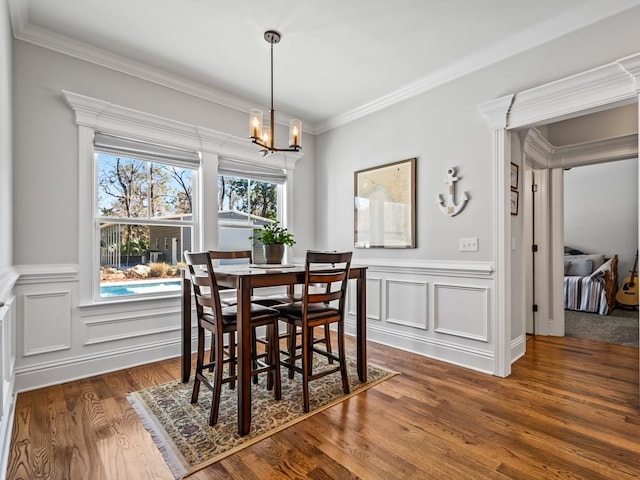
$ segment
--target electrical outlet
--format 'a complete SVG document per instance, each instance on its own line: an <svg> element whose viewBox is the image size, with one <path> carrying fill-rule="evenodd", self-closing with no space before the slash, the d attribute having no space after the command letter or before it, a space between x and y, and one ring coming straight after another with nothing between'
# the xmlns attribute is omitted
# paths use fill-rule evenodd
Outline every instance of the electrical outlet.
<svg viewBox="0 0 640 480"><path fill-rule="evenodd" d="M459 251L464 252L478 252L478 237L471 237L469 238L460 238L459 243Z"/></svg>

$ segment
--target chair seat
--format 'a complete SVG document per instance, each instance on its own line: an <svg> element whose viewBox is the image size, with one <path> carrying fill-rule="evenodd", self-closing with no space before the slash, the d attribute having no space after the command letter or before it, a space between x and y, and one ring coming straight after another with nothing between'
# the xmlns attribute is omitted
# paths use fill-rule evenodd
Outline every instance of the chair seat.
<svg viewBox="0 0 640 480"><path fill-rule="evenodd" d="M257 304L252 303L251 308L252 324L266 317L279 314L278 310ZM235 325L237 318L237 305L222 307L222 320L224 325ZM202 319L210 323L214 323L215 320L213 315L209 313L203 313Z"/></svg>
<svg viewBox="0 0 640 480"><path fill-rule="evenodd" d="M314 303L312 304L308 304L307 309L307 318L310 320L314 320L341 314L337 308L330 307L323 303ZM300 301L287 304L274 306L274 309L280 312L280 315L293 319L301 319L303 311L303 302Z"/></svg>
<svg viewBox="0 0 640 480"><path fill-rule="evenodd" d="M287 295L275 295L271 296L252 296L251 301L252 303L268 307L279 305L286 303L290 303L296 300L296 299L288 297ZM233 306L237 304L237 298L235 297L221 299L222 303L227 306Z"/></svg>

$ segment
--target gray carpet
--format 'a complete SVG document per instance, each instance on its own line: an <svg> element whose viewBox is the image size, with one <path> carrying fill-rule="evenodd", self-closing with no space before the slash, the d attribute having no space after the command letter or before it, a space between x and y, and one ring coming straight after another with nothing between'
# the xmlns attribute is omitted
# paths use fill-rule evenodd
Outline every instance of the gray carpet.
<svg viewBox="0 0 640 480"><path fill-rule="evenodd" d="M597 341L638 347L639 343L639 316L638 311L628 310L617 308L609 315L605 316L595 314L575 311L565 310L565 335Z"/></svg>

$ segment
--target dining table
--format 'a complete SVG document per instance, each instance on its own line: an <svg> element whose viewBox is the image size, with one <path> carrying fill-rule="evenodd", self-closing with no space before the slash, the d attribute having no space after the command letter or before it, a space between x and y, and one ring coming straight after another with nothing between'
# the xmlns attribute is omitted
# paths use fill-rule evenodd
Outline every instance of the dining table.
<svg viewBox="0 0 640 480"><path fill-rule="evenodd" d="M251 346L250 309L252 293L256 288L286 286L305 283L305 265L261 265L235 264L215 266L215 273L218 286L235 289L237 296L238 368L237 373L238 419L238 433L242 436L249 434L251 423ZM366 326L366 275L367 267L358 265L350 267L349 278L355 280L356 326L356 357L358 378L362 383L367 381ZM191 371L192 337L192 311L191 302L192 290L188 270L181 269L181 292L182 341L181 348L182 382L189 382Z"/></svg>

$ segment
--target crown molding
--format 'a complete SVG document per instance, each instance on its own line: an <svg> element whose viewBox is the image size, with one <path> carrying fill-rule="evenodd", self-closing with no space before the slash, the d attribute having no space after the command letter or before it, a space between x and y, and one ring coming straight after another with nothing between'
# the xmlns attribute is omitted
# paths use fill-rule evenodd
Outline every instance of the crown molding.
<svg viewBox="0 0 640 480"><path fill-rule="evenodd" d="M246 99L206 85L125 57L104 50L39 27L28 22L28 12L26 2L18 0L9 0L10 16L14 38L29 43L122 73L172 89L228 108L248 114L250 109L260 107L264 110L269 110L268 106L260 106ZM288 127L289 121L293 116L279 110L276 123ZM315 124L303 119L306 133L315 134Z"/></svg>
<svg viewBox="0 0 640 480"><path fill-rule="evenodd" d="M592 141L579 144L559 147L554 147L550 162L551 167L559 167L568 168L606 162L635 158L638 156L638 134L631 134L612 138Z"/></svg>
<svg viewBox="0 0 640 480"><path fill-rule="evenodd" d="M639 5L640 0L621 0L617 2L606 3L596 0L592 1L510 37L473 55L468 56L411 84L359 107L316 124L317 135L323 133L395 104L411 98L420 94L526 51Z"/></svg>
<svg viewBox="0 0 640 480"><path fill-rule="evenodd" d="M637 158L638 154L638 134L632 134L557 147L548 142L537 129L531 128L527 132L524 142L524 152L528 163L534 168L569 168L613 161Z"/></svg>
<svg viewBox="0 0 640 480"><path fill-rule="evenodd" d="M609 64L549 83L517 94L514 100L510 114L508 128L516 128L534 125L541 122L546 122L550 117L557 121L573 117L578 113L583 114L596 112L608 108L614 105L636 101L636 94L635 83L631 75L617 62Z"/></svg>
<svg viewBox="0 0 640 480"><path fill-rule="evenodd" d="M535 128L532 128L527 131L524 141L523 149L525 154L525 161L534 168L541 169L550 168L551 160L554 150L554 146L541 134L539 130Z"/></svg>
<svg viewBox="0 0 640 480"><path fill-rule="evenodd" d="M640 0L619 0L604 2L600 0L592 0L587 3L503 40L499 43L464 58L417 81L354 109L316 123L305 120L305 131L313 135L320 134L381 110L506 59L639 5ZM257 106L245 99L206 85L83 43L28 23L28 3L21 0L8 0L13 35L17 39L176 90L244 113ZM287 126L292 117L284 112L279 112L278 124Z"/></svg>
<svg viewBox="0 0 640 480"><path fill-rule="evenodd" d="M492 130L503 128L506 128L509 111L514 99L514 94L510 94L484 103L477 107L484 116L487 119Z"/></svg>

